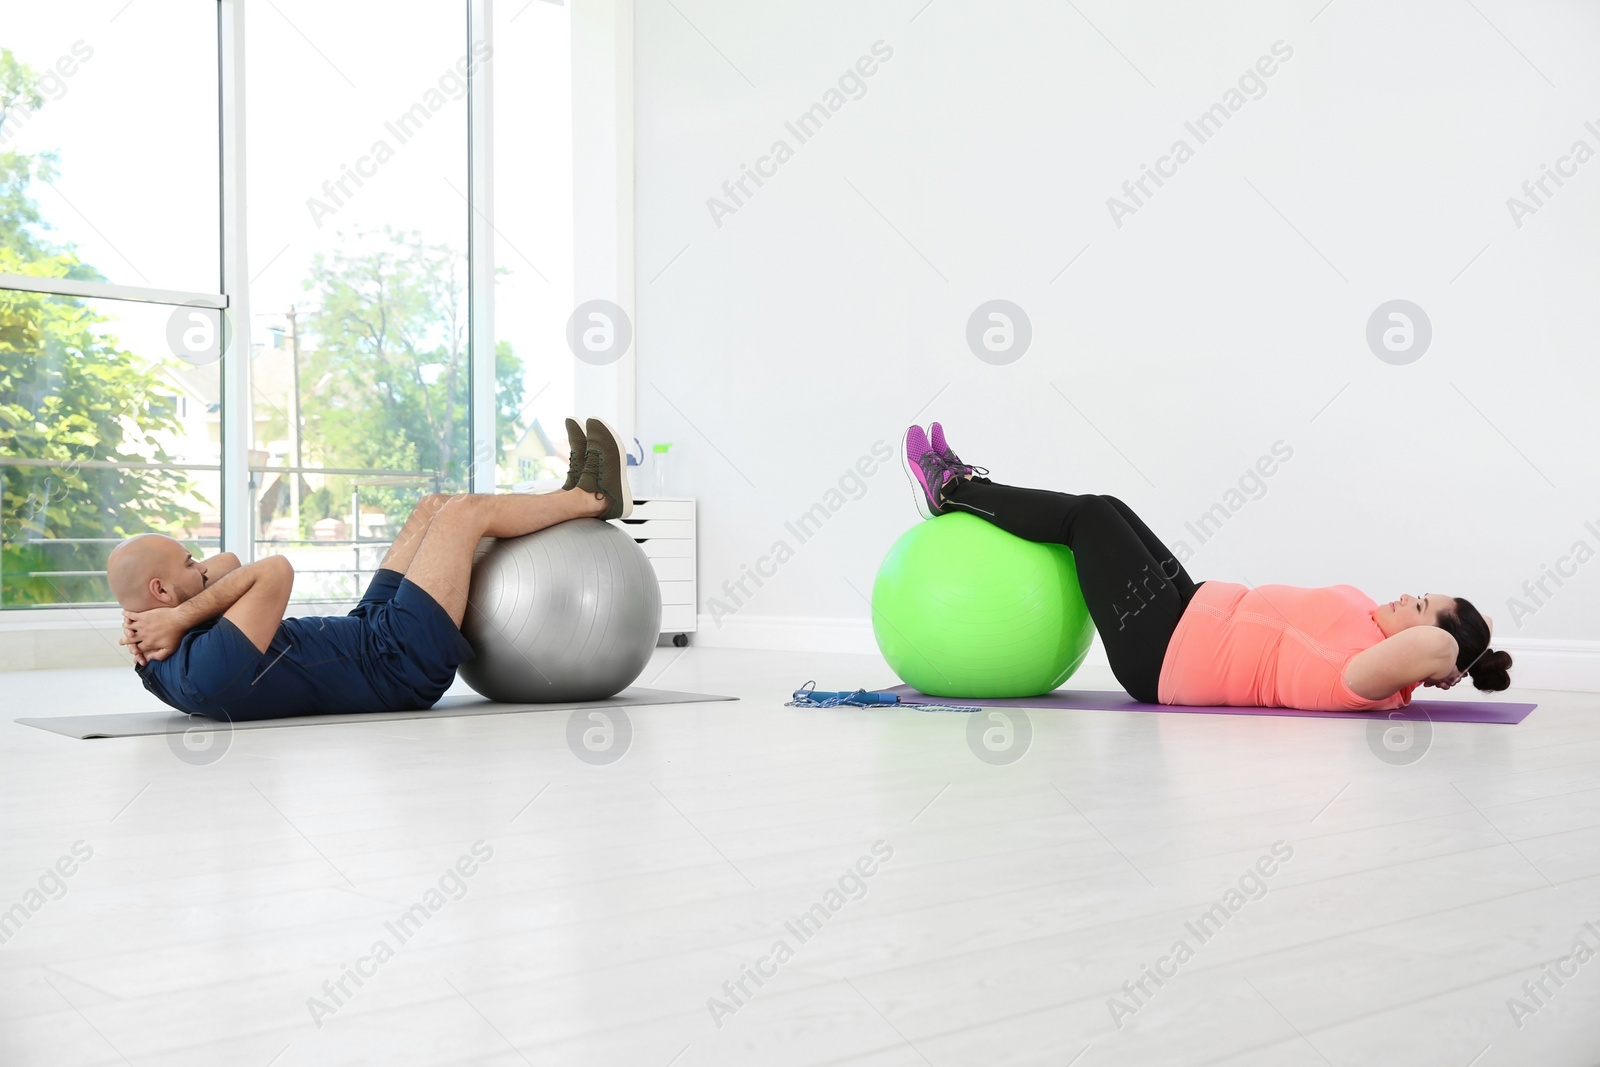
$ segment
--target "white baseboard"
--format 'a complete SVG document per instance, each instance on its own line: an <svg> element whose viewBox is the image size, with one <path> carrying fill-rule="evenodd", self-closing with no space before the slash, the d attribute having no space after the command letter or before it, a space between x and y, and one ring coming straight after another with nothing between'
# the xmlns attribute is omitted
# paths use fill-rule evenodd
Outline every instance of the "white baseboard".
<svg viewBox="0 0 1600 1067"><path fill-rule="evenodd" d="M712 616L703 614L698 617L699 627L692 640L696 646L781 651L842 653L878 655L879 651L869 619L847 618L737 615L714 620ZM1097 635L1085 661L1085 665L1108 666L1103 648Z"/></svg>
<svg viewBox="0 0 1600 1067"><path fill-rule="evenodd" d="M1511 672L1514 688L1600 693L1600 641L1520 639L1512 637L1494 641L1491 647L1507 651L1515 661Z"/></svg>
<svg viewBox="0 0 1600 1067"><path fill-rule="evenodd" d="M806 652L877 654L878 650L869 620L860 618L757 616L740 614L717 619L701 614L694 644L711 647ZM1600 693L1600 641L1537 640L1509 638L1492 646L1509 651L1515 662L1512 674L1515 688ZM1098 634L1085 661L1085 666L1109 666ZM1460 686L1451 693L1464 692Z"/></svg>
<svg viewBox="0 0 1600 1067"><path fill-rule="evenodd" d="M692 639L694 645L709 647L785 651L843 653L878 655L878 649L869 619L738 615L718 618L701 613L698 617L698 629Z"/></svg>

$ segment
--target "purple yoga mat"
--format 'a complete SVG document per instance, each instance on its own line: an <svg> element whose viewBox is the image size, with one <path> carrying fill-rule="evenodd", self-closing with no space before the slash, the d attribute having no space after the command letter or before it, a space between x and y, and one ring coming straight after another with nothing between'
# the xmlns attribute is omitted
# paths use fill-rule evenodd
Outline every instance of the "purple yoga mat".
<svg viewBox="0 0 1600 1067"><path fill-rule="evenodd" d="M928 696L904 684L886 689L910 703L958 704L983 707L1009 707L1044 710L1085 710L1215 714L1410 720L1415 721L1518 724L1538 705L1529 703L1482 701L1443 701L1415 700L1408 706L1394 711L1346 712L1259 707L1189 706L1144 703L1134 700L1124 692L1058 690L1037 697L1019 698L961 698Z"/></svg>

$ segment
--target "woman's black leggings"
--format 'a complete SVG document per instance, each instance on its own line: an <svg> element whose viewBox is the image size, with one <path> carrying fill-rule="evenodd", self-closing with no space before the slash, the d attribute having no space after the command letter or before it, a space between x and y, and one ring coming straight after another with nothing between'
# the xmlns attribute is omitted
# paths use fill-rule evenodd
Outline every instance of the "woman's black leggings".
<svg viewBox="0 0 1600 1067"><path fill-rule="evenodd" d="M1072 549L1085 602L1103 642L1115 677L1136 700L1157 703L1159 675L1170 638L1198 586L1170 551L1126 504L1111 495L1079 495L1007 486L980 479L955 481L943 496L947 510L962 510L978 516L1015 535L1034 542L1063 544Z"/></svg>

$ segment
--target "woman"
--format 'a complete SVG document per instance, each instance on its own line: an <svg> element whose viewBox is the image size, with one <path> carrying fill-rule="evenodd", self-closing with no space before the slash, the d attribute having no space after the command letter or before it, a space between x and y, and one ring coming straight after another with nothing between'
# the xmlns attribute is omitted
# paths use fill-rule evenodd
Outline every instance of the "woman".
<svg viewBox="0 0 1600 1067"><path fill-rule="evenodd" d="M1174 555L1120 499L1103 495L1076 495L1000 485L983 476L988 471L963 463L950 448L937 421L929 434L914 425L905 434L903 459L925 518L963 510L1029 541L1065 544L1073 550L1082 593L1117 679L1137 701L1166 704L1289 707L1310 710L1386 711L1407 705L1418 684L1448 689L1468 673L1479 690L1496 691L1509 687L1510 655L1489 649L1490 624L1469 601L1440 594L1408 595L1381 606L1348 584L1322 588L1193 581Z"/></svg>

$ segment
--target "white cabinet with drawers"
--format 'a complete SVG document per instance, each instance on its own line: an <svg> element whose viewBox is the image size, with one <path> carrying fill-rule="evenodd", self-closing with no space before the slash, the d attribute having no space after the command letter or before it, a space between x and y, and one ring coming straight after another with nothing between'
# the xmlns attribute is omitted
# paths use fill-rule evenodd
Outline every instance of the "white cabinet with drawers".
<svg viewBox="0 0 1600 1067"><path fill-rule="evenodd" d="M611 521L623 529L638 543L652 563L660 586L662 606L661 632L675 637L674 644L687 644L687 634L695 632L697 627L695 511L693 499L687 498L634 499L634 508L629 518Z"/></svg>

